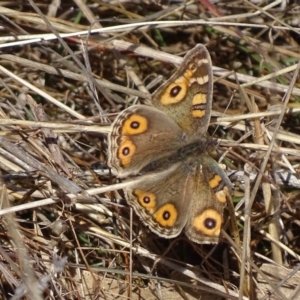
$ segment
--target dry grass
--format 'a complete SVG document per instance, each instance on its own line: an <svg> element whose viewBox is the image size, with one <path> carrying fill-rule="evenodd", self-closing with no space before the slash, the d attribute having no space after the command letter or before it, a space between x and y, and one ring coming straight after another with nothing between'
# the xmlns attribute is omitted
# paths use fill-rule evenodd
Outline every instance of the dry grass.
<svg viewBox="0 0 300 300"><path fill-rule="evenodd" d="M295 3L284 7L285 1L262 2L259 7L248 1L217 2L214 7L207 1L186 1L169 4L165 1L82 1L31 1L1 1L0 6L1 33L0 76L1 95L0 110L0 165L3 184L1 188L0 299L253 299L300 299L299 277L300 239L299 204L300 194L299 165L300 159L299 76L299 11ZM209 133L220 140L219 152L223 154L234 185L233 206L228 205L228 214L220 244L215 246L193 244L182 235L172 240L159 238L143 227L124 201L122 190L126 184L116 180L106 165L106 136L111 122L118 113L133 103L144 103L156 87L174 71L184 53L198 43L204 43L211 53L215 77L213 115Z"/></svg>

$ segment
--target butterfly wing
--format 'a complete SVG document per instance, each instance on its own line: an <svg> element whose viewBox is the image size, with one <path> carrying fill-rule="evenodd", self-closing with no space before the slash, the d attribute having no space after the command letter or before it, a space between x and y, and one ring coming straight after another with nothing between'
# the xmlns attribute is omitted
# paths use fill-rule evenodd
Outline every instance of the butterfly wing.
<svg viewBox="0 0 300 300"><path fill-rule="evenodd" d="M116 170L120 178L132 174L137 174L144 167L156 160L174 155L178 149L184 144L184 134L182 130L174 120L169 117L163 112L153 107L142 105L135 105L125 110L117 116L112 125L112 130L108 137L108 165Z"/></svg>
<svg viewBox="0 0 300 300"><path fill-rule="evenodd" d="M163 111L176 121L183 130L185 132L191 134L205 135L209 124L213 91L213 79L210 56L205 46L199 44L187 53L179 69L175 72L173 76L162 85L154 92L152 102L154 106Z"/></svg>
<svg viewBox="0 0 300 300"><path fill-rule="evenodd" d="M171 165L166 169L139 177L140 182L126 189L126 197L128 204L132 206L137 214L141 218L142 222L158 235L167 238L172 238L177 236L182 230L186 224L189 217L190 207L192 199L192 189L193 179L191 175L186 173L186 170L181 163Z"/></svg>
<svg viewBox="0 0 300 300"><path fill-rule="evenodd" d="M185 232L188 238L193 241L199 243L216 243L219 241L219 237L223 221L223 212L227 201L230 197L230 192L232 188L232 184L225 173L213 159L207 155L203 154L199 159L198 163L194 165L193 175L193 189L190 214L185 227Z"/></svg>
<svg viewBox="0 0 300 300"><path fill-rule="evenodd" d="M152 173L139 177L140 182L126 189L126 199L140 217L143 223L147 226L155 233L162 237L169 238L176 237L185 227L185 232L188 238L197 243L217 243L223 221L223 212L226 202L231 184L227 176L214 160L208 156L201 157L188 157L182 162L170 165L168 168L163 168L158 172Z"/></svg>

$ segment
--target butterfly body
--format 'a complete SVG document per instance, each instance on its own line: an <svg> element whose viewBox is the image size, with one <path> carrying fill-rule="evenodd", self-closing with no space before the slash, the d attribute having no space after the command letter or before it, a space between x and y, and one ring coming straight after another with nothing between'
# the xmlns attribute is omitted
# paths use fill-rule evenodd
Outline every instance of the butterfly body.
<svg viewBox="0 0 300 300"><path fill-rule="evenodd" d="M187 53L181 66L173 76L153 93L152 102L153 106L139 105L132 106L120 113L113 123L111 132L108 137L108 163L116 172L119 177L125 177L129 175L139 175L141 180L136 185L129 185L125 192L127 201L134 209L145 225L158 235L167 238L175 237L184 229L188 239L198 243L214 243L218 241L223 219L223 210L231 187L231 183L227 176L219 166L208 154L206 150L207 142L206 132L209 124L212 98L212 76L210 56L205 47L199 44Z"/></svg>

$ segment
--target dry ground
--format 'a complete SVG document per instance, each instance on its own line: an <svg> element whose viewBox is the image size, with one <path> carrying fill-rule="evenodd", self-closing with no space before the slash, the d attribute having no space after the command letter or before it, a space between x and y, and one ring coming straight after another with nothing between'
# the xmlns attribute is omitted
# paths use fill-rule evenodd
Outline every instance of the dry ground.
<svg viewBox="0 0 300 300"><path fill-rule="evenodd" d="M300 299L299 279L300 235L299 207L300 191L299 169L300 155L299 73L300 9L295 1L213 1L168 1L84 0L64 1L31 0L27 1L0 1L0 93L0 169L2 174L0 220L0 299L287 299ZM214 89L213 116L208 133L219 140L218 159L227 165L227 171L234 186L232 205L228 204L221 241L218 245L198 245L187 240L183 234L173 240L161 239L144 227L126 204L122 190L124 184L113 176L106 165L107 151L106 138L111 122L119 112L134 103L146 103L155 89L175 71L183 55L198 43L205 44L211 55L215 82Z"/></svg>

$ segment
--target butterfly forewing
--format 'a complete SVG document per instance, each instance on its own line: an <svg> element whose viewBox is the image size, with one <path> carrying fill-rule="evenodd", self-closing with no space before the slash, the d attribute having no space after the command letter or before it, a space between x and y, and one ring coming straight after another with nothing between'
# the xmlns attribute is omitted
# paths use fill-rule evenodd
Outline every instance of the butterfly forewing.
<svg viewBox="0 0 300 300"><path fill-rule="evenodd" d="M170 118L163 112L153 107L142 105L135 105L125 110L117 117L112 125L112 130L108 137L109 142L108 149L108 165L114 168L120 177L136 174L144 167L153 161L175 155L177 149L184 143L182 138L184 134L182 130L175 121Z"/></svg>
<svg viewBox="0 0 300 300"><path fill-rule="evenodd" d="M213 89L213 79L210 56L205 46L199 44L187 53L180 67L171 77L171 78L162 85L154 92L152 101L153 105L163 111L176 121L185 132L192 134L205 135L206 133L210 118Z"/></svg>

